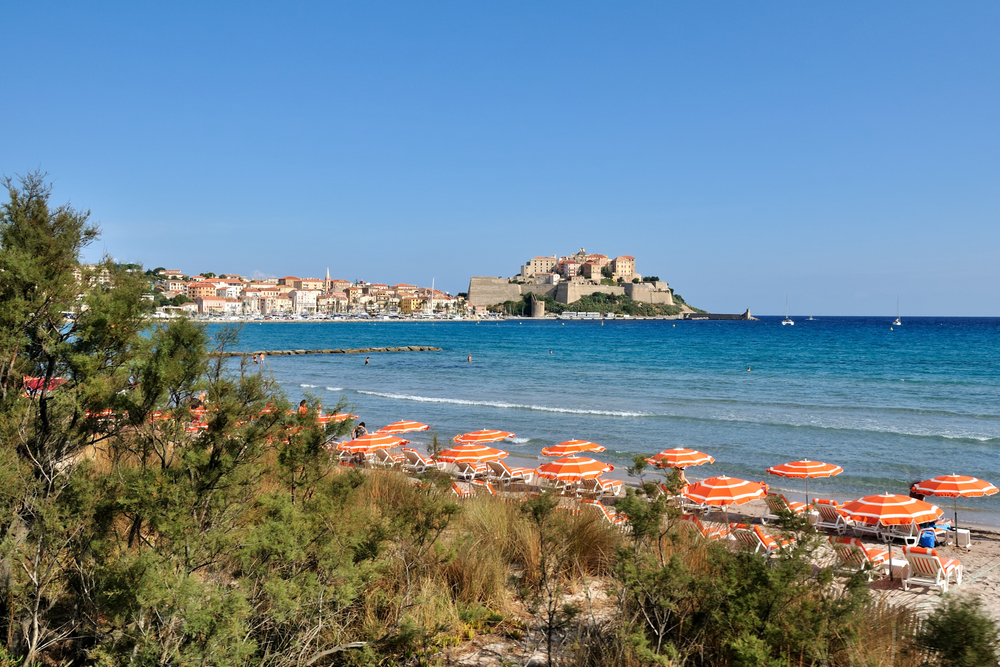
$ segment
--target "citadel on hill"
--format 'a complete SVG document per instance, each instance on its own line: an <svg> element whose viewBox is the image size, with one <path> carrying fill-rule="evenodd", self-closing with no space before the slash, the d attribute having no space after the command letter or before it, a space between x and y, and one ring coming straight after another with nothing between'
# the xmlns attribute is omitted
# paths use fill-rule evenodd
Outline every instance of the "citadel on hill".
<svg viewBox="0 0 1000 667"><path fill-rule="evenodd" d="M469 305L478 310L496 306L503 303L521 301L526 295L533 294L537 298L548 298L559 304L573 304L586 297L605 295L612 297L627 297L636 302L658 306L681 313L691 311L672 291L667 282L660 281L658 277L644 277L637 272L636 259L628 254L613 258L600 254L590 254L583 247L576 254L560 257L556 255L534 257L521 266L518 274L510 278L471 277L468 295Z"/></svg>

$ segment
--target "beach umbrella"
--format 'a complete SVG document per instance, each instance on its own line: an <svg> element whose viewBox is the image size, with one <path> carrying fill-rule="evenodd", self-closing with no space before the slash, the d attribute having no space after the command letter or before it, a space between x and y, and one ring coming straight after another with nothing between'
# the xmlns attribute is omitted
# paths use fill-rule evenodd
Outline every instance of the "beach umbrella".
<svg viewBox="0 0 1000 667"><path fill-rule="evenodd" d="M915 522L919 524L934 521L942 516L943 512L939 507L911 497L887 493L885 494L866 496L860 499L845 503L839 508L855 520L876 526L906 525ZM889 546L889 560L890 580L894 579L891 565L892 555L891 533L886 532L883 538Z"/></svg>
<svg viewBox="0 0 1000 667"><path fill-rule="evenodd" d="M387 449L408 444L409 441L387 434L374 433L361 436L353 440L337 444L337 450L355 453L369 453L381 449Z"/></svg>
<svg viewBox="0 0 1000 667"><path fill-rule="evenodd" d="M514 437L514 433L496 430L480 430L459 435L454 438L454 442L461 444L477 444L490 443Z"/></svg>
<svg viewBox="0 0 1000 667"><path fill-rule="evenodd" d="M567 483L576 482L586 479L592 479L598 477L605 472L613 470L615 466L587 457L569 456L545 463L538 467L537 472L540 477Z"/></svg>
<svg viewBox="0 0 1000 667"><path fill-rule="evenodd" d="M808 488L808 480L812 478L822 478L834 476L843 472L842 468L835 465L805 459L771 467L766 470L770 474L790 478L805 478L806 490L806 505L810 505L810 500Z"/></svg>
<svg viewBox="0 0 1000 667"><path fill-rule="evenodd" d="M919 482L912 486L912 490L920 494L954 498L954 507L955 527L957 530L957 497L979 497L991 495L998 493L998 488L989 482L972 477L952 474L940 476Z"/></svg>
<svg viewBox="0 0 1000 667"><path fill-rule="evenodd" d="M332 421L339 423L351 419L358 419L357 415L346 413L338 413L334 414L317 414L317 424L324 425Z"/></svg>
<svg viewBox="0 0 1000 667"><path fill-rule="evenodd" d="M425 424L413 421L398 421L377 430L376 433L381 433L396 434L417 431L424 431L429 430L429 426Z"/></svg>
<svg viewBox="0 0 1000 667"><path fill-rule="evenodd" d="M844 503L840 508L854 519L872 525L905 525L915 522L919 524L934 521L942 516L942 510L935 505L908 496L885 494L866 496L860 499Z"/></svg>
<svg viewBox="0 0 1000 667"><path fill-rule="evenodd" d="M602 452L607 451L605 447L591 442L580 440L569 440L550 447L543 448L540 453L545 456L551 456L558 457L576 454L583 452Z"/></svg>
<svg viewBox="0 0 1000 667"><path fill-rule="evenodd" d="M651 464L663 468L669 467L682 468L700 465L707 463L714 463L715 459L711 456L695 450L684 448L674 448L665 450L645 460Z"/></svg>
<svg viewBox="0 0 1000 667"><path fill-rule="evenodd" d="M460 444L440 452L434 457L437 461L459 463L479 463L500 460L509 454L505 451L496 449L483 444Z"/></svg>
<svg viewBox="0 0 1000 667"><path fill-rule="evenodd" d="M351 419L358 419L358 415L355 415L347 413L338 413L331 415L323 415L324 417L328 417L330 421L338 422L342 422Z"/></svg>
<svg viewBox="0 0 1000 667"><path fill-rule="evenodd" d="M766 492L761 484L723 475L706 479L689 485L683 493L685 497L699 504L722 507L726 513L726 521L728 525L728 505L740 505L765 496Z"/></svg>

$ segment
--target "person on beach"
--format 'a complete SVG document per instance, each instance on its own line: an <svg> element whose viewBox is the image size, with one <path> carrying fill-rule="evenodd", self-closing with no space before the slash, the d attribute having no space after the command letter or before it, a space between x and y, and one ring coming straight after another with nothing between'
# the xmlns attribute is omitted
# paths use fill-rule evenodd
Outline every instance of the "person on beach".
<svg viewBox="0 0 1000 667"><path fill-rule="evenodd" d="M298 408L298 412L301 414L306 414L308 411L307 401L305 399L301 400Z"/></svg>
<svg viewBox="0 0 1000 667"><path fill-rule="evenodd" d="M265 353L261 352L259 356L260 358L260 363L263 364L265 359Z"/></svg>
<svg viewBox="0 0 1000 667"><path fill-rule="evenodd" d="M368 433L366 427L365 422L359 422L359 423L352 432L352 438L356 439Z"/></svg>

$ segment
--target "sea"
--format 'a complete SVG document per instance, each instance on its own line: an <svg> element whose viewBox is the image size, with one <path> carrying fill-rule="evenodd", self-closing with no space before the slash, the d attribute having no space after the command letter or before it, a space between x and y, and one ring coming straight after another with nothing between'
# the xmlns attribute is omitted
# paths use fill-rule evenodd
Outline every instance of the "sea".
<svg viewBox="0 0 1000 667"><path fill-rule="evenodd" d="M795 326L781 326L781 317L761 317L759 321L600 320L594 321L521 320L481 321L268 322L243 324L238 348L249 351L418 345L440 347L441 351L270 357L254 371L271 373L292 400L317 396L328 410L342 402L371 429L402 419L428 423L432 430L410 435L417 447L437 436L442 443L462 432L490 428L513 432L515 437L500 444L517 464L539 464L541 448L574 438L588 440L608 447L598 458L613 464L621 478L635 453L651 455L669 447L688 447L713 455L716 463L686 470L689 480L724 474L767 483L803 501L806 483L767 475L767 467L803 458L837 464L845 471L836 477L809 481L809 495L843 500L883 492L907 494L911 482L942 474L968 474L1000 485L1000 318L907 318L897 327L886 317L794 317ZM959 520L1000 526L1000 496L958 500ZM928 498L951 514L954 499Z"/></svg>

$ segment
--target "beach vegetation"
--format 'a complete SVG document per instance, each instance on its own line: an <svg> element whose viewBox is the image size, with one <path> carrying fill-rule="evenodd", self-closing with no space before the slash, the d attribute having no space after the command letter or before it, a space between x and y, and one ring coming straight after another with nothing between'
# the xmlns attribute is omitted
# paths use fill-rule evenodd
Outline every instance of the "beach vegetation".
<svg viewBox="0 0 1000 667"><path fill-rule="evenodd" d="M85 211L52 204L43 174L4 180L8 195L0 215L0 665L200 665L245 666L439 664L451 648L485 634L527 650L544 644L549 664L584 665L979 665L997 661L997 627L976 604L949 598L921 624L912 612L873 601L862 574L844 579L809 559L819 537L789 516L778 527L796 543L773 559L732 551L680 532L678 517L642 456L630 467L640 484L614 503L629 522L622 533L602 514L549 493L502 498L484 494L457 503L448 477L436 469L419 476L341 466L324 446L328 437L346 434L352 423L320 425L316 396L294 410L275 379L245 356L222 356L239 346L239 329L222 328L212 333L183 317L160 324L150 319L146 276L105 259L92 269L81 265L80 254L99 234ZM626 298L594 294L572 307L595 312L637 306ZM674 471L663 484L669 495L682 480ZM43 380L29 392L26 377Z"/></svg>
<svg viewBox="0 0 1000 667"><path fill-rule="evenodd" d="M660 280L659 276L647 276L643 277L642 282L646 283L655 282L659 282Z"/></svg>

